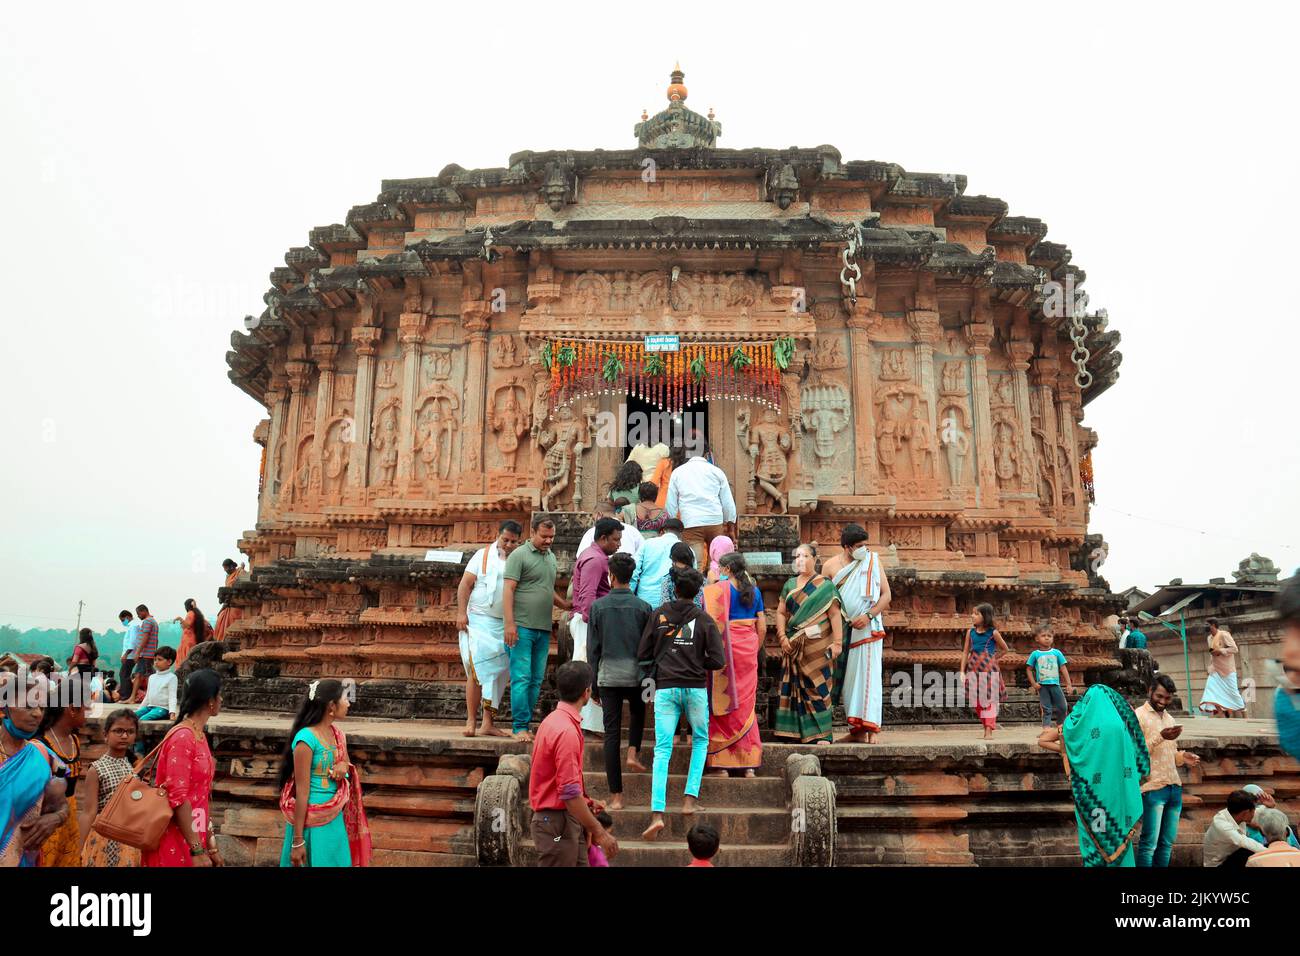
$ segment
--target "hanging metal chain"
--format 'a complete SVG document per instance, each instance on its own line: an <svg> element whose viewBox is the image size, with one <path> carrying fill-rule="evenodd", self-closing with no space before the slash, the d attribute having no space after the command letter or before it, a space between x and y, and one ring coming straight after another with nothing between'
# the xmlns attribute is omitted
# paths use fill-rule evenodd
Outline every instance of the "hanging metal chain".
<svg viewBox="0 0 1300 956"><path fill-rule="evenodd" d="M1092 355L1084 343L1087 336L1087 330L1083 320L1082 310L1071 307L1071 328L1069 334L1074 347L1071 353L1071 360L1076 366L1075 383L1081 390L1085 390L1093 384L1093 377L1086 365Z"/></svg>
<svg viewBox="0 0 1300 956"><path fill-rule="evenodd" d="M840 274L840 279L848 294L851 305L856 305L857 297L857 283L864 276L861 267L855 260L856 256L862 245L863 239L860 226L855 224L848 238L847 243L841 254L843 265Z"/></svg>

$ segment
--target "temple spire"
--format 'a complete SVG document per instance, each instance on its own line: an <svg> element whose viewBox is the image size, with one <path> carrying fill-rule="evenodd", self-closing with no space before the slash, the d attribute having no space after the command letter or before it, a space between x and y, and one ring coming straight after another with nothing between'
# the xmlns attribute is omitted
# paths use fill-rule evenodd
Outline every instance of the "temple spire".
<svg viewBox="0 0 1300 956"><path fill-rule="evenodd" d="M676 62L670 77L670 83L667 89L668 107L650 118L643 109L642 121L633 128L641 147L659 149L709 147L715 146L717 137L721 134L721 124L715 119L712 108L706 118L684 106L688 93L680 63Z"/></svg>

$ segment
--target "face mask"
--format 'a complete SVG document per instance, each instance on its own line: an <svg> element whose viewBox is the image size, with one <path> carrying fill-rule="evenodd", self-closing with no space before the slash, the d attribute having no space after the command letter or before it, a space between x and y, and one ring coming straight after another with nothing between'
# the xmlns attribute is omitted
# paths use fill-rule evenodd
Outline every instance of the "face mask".
<svg viewBox="0 0 1300 956"><path fill-rule="evenodd" d="M862 561L867 560L870 554L869 549L865 546L860 546L852 552L852 556L857 560Z"/></svg>
<svg viewBox="0 0 1300 956"><path fill-rule="evenodd" d="M3 727L10 735L17 739L28 740L35 736L35 731L26 732L19 729L15 726L7 715L3 718Z"/></svg>
<svg viewBox="0 0 1300 956"><path fill-rule="evenodd" d="M1276 691L1275 706L1275 713L1280 747L1292 757L1300 758L1300 711L1296 710L1293 696L1284 689L1280 688Z"/></svg>

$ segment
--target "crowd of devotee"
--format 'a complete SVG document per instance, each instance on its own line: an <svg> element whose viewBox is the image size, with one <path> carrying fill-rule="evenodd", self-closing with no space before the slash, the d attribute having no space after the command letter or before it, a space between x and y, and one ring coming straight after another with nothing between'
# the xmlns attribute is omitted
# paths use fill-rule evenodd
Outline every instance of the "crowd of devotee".
<svg viewBox="0 0 1300 956"><path fill-rule="evenodd" d="M605 866L616 860L626 774L650 774L650 819L640 839L659 840L671 811L695 818L687 837L692 866L708 866L721 849L717 829L701 819L700 792L704 776L751 778L764 762L756 708L766 635L773 626L780 656L779 691L770 738L805 745L874 744L882 731L882 655L891 595L888 578L863 526L845 524L835 547L803 542L790 555L792 573L770 608L737 541L737 511L732 488L702 439L658 454L637 447L601 495L577 550L567 595L557 591L556 520L546 512L500 523L496 539L469 555L457 592L456 621L466 678L466 736L505 737L529 745L531 833L541 866ZM158 646L158 622L145 604L119 614L126 633L118 672L103 669L93 633L84 628L63 673L48 659L0 673L0 864L16 866L162 867L223 865L209 814L215 765L204 728L222 710L221 679L212 669L192 669L181 683L174 671L202 642L221 639L239 611L225 606L212 627L193 599L185 601L180 648ZM1111 687L1095 683L1079 696L1065 656L1046 623L1035 630L1024 673L1041 706L1040 748L1059 754L1073 795L1080 856L1085 866L1168 866L1182 809L1181 767L1195 767L1201 758L1177 745L1184 729L1168 711L1179 688L1160 672L1136 709ZM311 680L287 736L277 778L284 827L281 866L366 866L372 855L359 771L350 761L342 723L352 703L340 679ZM1203 834L1205 866L1300 866L1300 849L1291 823L1268 791L1254 785L1230 794ZM996 736L1007 686L998 662L1010 652L990 603L972 608L957 669L965 704L986 740ZM1294 578L1279 593L1285 674L1275 702L1282 749L1299 756L1300 586ZM1244 715L1231 634L1211 619L1206 639L1212 662L1199 710L1221 716ZM556 608L566 617L573 650L553 672L556 706L537 722L544 674L556 645ZM102 727L105 755L83 766L79 734L90 702L109 705ZM601 734L607 800L592 799L584 783L585 734ZM669 794L671 756L678 745L690 752L681 792ZM167 722L163 740L146 755L138 741L145 721ZM1136 621L1122 619L1120 646L1146 646ZM832 733L836 707L841 705L848 729L837 741ZM229 559L223 564L229 588L241 570ZM68 698L75 683L85 699Z"/></svg>

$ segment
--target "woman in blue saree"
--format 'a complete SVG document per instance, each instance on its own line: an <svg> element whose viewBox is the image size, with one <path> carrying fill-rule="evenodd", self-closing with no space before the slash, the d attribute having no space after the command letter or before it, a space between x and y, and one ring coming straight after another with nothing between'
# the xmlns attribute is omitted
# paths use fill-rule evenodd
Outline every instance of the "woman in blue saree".
<svg viewBox="0 0 1300 956"><path fill-rule="evenodd" d="M43 746L33 740L42 718L48 697L48 687L43 677L29 673L20 674L0 673L0 712L4 713L0 727L0 867L37 865L42 844L69 817L70 809L66 801L64 781L55 775L66 770Z"/></svg>

